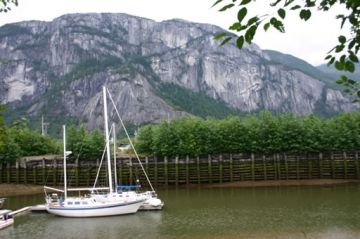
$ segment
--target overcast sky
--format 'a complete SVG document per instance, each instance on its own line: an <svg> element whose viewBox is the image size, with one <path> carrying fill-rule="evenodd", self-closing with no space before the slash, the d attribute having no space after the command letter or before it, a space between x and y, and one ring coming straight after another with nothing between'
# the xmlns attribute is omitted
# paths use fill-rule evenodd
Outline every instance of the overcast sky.
<svg viewBox="0 0 360 239"><path fill-rule="evenodd" d="M0 26L8 23L29 20L42 20L49 21L64 14L71 13L104 12L116 12L129 14L152 19L159 21L175 18L185 19L189 21L214 24L227 29L236 19L237 13L236 11L221 13L216 10L219 8L210 8L215 1L209 0L105 0L19 0L19 7L14 7L9 13L0 13ZM311 19L306 23L302 21L296 16L290 16L289 13L286 19L286 34L277 33L274 29L265 34L262 29L258 32L255 38L255 42L263 49L271 49L296 56L309 62L314 65L318 65L324 62L324 58L326 54L337 42L337 37L340 33L340 25L339 21L335 20L336 12L329 12L325 14L321 13L314 13ZM257 1L256 6L252 10L254 14L271 13L277 9L267 8L265 2L271 2L268 0L263 1Z"/></svg>

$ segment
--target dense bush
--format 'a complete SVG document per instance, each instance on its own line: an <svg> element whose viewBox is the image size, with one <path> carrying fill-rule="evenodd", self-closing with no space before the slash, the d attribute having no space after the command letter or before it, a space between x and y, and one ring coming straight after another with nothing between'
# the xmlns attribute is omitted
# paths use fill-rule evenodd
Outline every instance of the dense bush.
<svg viewBox="0 0 360 239"><path fill-rule="evenodd" d="M48 136L42 136L39 132L29 129L27 120L23 118L15 121L10 128L4 124L3 119L0 113L0 163L12 161L24 156L31 156L51 154L60 154L62 150L62 140L52 138ZM83 127L71 126L67 130L67 150L74 152L69 158L83 160L95 160L101 157L104 147L104 142L103 135L97 130L88 133Z"/></svg>
<svg viewBox="0 0 360 239"><path fill-rule="evenodd" d="M148 125L140 128L136 146L139 151L144 154L163 156L184 155L204 155L208 154L250 152L263 153L290 152L290 153L311 152L345 151L360 150L360 112L348 113L340 114L332 118L324 119L312 115L303 117L298 117L291 114L281 114L277 115L267 112L262 112L257 115L250 114L244 117L231 117L220 120L192 117L177 119L170 122L165 121L157 125Z"/></svg>

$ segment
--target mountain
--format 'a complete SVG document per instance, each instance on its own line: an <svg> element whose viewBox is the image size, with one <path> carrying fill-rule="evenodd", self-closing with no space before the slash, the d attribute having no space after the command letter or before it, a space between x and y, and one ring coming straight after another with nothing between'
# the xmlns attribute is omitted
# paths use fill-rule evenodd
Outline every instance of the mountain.
<svg viewBox="0 0 360 239"><path fill-rule="evenodd" d="M358 63L355 65L356 69L354 73L344 72L338 71L333 65L329 66L326 64L324 64L317 66L317 68L328 76L328 78L336 80L337 79L342 75L345 75L350 78L355 79L355 80L360 79L360 63Z"/></svg>
<svg viewBox="0 0 360 239"><path fill-rule="evenodd" d="M265 53L267 53L273 63L277 63L290 69L295 69L300 71L307 75L311 76L312 78L317 79L325 83L328 87L338 89L340 89L340 86L335 83L336 79L338 79L338 76L329 72L325 71L320 67L316 67L310 64L303 60L288 54L284 54L280 52L271 50L264 50Z"/></svg>
<svg viewBox="0 0 360 239"><path fill-rule="evenodd" d="M81 121L90 129L102 126L101 85L107 85L125 122L137 125L146 122L157 122L163 119L191 115L222 117L243 112L252 112L266 109L276 112L293 112L300 115L316 113L328 115L343 111L349 111L358 109L341 92L333 88L310 72L275 59L271 52L263 51L256 45L250 45L239 51L233 43L219 48L219 42L213 41L213 36L224 30L212 25L193 23L182 20L171 20L160 22L124 14L109 14L70 14L59 17L50 22L30 21L5 25L0 28L0 103L9 105L13 109L7 116L8 120L24 115L37 119L44 115L53 122ZM110 117L115 117L115 110L110 108Z"/></svg>

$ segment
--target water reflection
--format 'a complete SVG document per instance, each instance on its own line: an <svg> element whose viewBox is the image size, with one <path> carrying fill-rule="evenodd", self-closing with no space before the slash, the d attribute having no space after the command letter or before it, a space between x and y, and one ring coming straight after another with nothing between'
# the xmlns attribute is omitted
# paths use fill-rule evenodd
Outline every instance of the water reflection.
<svg viewBox="0 0 360 239"><path fill-rule="evenodd" d="M163 239L181 238L185 239L190 238L200 239L207 238L217 238L228 239L236 238L259 239L276 238L283 239L311 238L315 239L342 238L351 239L360 238L360 204L358 203L360 196L359 184L336 186L296 187L252 188L222 189L176 189L159 191L160 196L167 205L162 212L142 212L132 215L112 217L81 219L63 218L45 214L32 214L16 217L14 227L0 231L0 238L27 238L31 239L40 238L78 238L100 239L109 238L156 238ZM7 207L14 209L27 205L39 203L43 200L43 196L20 197L10 198Z"/></svg>

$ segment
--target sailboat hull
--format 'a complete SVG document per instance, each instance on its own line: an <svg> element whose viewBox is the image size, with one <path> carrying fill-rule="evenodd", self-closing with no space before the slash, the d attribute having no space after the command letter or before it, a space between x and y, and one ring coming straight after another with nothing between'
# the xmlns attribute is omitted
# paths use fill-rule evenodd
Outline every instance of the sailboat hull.
<svg viewBox="0 0 360 239"><path fill-rule="evenodd" d="M115 202L107 203L100 203L97 205L93 205L86 207L72 207L57 205L46 205L46 209L48 213L64 217L94 217L111 216L128 214L132 214L137 212L140 207L144 202L144 200L139 200L141 201L137 201L126 203L113 203Z"/></svg>

